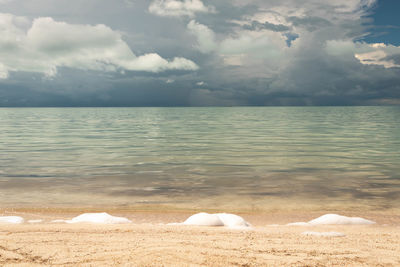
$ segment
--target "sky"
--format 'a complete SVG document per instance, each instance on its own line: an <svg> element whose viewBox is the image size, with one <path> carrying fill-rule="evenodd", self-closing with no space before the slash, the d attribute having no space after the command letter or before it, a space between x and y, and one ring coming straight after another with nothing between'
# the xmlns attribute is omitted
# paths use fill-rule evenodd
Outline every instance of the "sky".
<svg viewBox="0 0 400 267"><path fill-rule="evenodd" d="M400 10L400 1L396 0L135 0L0 0L0 107L55 106L257 106L348 105L400 105L400 17L396 15Z"/></svg>

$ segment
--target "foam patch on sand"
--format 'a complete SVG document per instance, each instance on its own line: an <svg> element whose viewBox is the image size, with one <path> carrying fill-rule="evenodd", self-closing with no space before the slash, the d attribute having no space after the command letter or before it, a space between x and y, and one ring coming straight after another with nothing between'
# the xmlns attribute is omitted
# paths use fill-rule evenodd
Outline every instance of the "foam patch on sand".
<svg viewBox="0 0 400 267"><path fill-rule="evenodd" d="M247 222L243 218L239 216L234 214L220 213L216 214L202 213L198 213L189 217L186 221L181 224L185 225L206 226L223 226L231 228L246 228L252 226Z"/></svg>
<svg viewBox="0 0 400 267"><path fill-rule="evenodd" d="M366 225L375 224L375 222L373 221L358 217L351 217L343 216L335 214L327 214L322 216L321 216L308 222L300 222L290 223L286 225L289 226L306 226L325 225Z"/></svg>
<svg viewBox="0 0 400 267"><path fill-rule="evenodd" d="M86 223L107 224L119 224L132 223L132 221L126 218L122 217L120 217L112 216L107 213L103 212L104 213L85 213L73 218L70 220L54 220L50 222L55 223L67 223L71 224L80 223Z"/></svg>
<svg viewBox="0 0 400 267"><path fill-rule="evenodd" d="M345 234L338 232L321 232L305 231L307 232L303 232L302 235L312 236L329 237L344 237L345 235Z"/></svg>
<svg viewBox="0 0 400 267"><path fill-rule="evenodd" d="M327 214L322 216L308 222L309 224L314 225L327 225L331 224L342 225L366 225L375 224L375 222L373 221L358 217L348 217L335 214Z"/></svg>
<svg viewBox="0 0 400 267"><path fill-rule="evenodd" d="M124 217L120 217L112 216L107 213L103 212L104 213L85 213L73 218L74 219L68 220L67 219L67 223L91 223L110 224L120 224L129 223L133 222Z"/></svg>
<svg viewBox="0 0 400 267"><path fill-rule="evenodd" d="M16 216L0 216L0 224L20 224L24 223L24 219L22 217Z"/></svg>
<svg viewBox="0 0 400 267"><path fill-rule="evenodd" d="M206 226L224 226L224 224L217 214L199 213L191 216L186 220L182 223L185 225L189 225Z"/></svg>
<svg viewBox="0 0 400 267"><path fill-rule="evenodd" d="M223 223L225 227L235 228L238 227L238 228L245 227L250 227L251 225L241 217L237 215L234 214L220 213L219 212L218 216Z"/></svg>

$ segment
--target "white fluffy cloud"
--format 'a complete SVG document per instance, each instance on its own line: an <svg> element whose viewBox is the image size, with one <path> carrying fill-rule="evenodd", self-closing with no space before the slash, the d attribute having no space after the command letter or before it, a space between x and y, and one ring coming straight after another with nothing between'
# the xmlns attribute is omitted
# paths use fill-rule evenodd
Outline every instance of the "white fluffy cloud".
<svg viewBox="0 0 400 267"><path fill-rule="evenodd" d="M0 13L0 78L7 78L10 71L18 71L42 73L50 77L56 75L58 67L66 67L89 70L112 72L122 70L157 72L168 70L195 70L199 67L190 60L178 57L169 61L154 53L145 54L137 57L122 38L121 34L104 25L81 25L55 21L48 17L37 18L31 24L26 18Z"/></svg>
<svg viewBox="0 0 400 267"><path fill-rule="evenodd" d="M6 67L6 66L1 63L0 64L0 79L6 79L8 76L8 71Z"/></svg>
<svg viewBox="0 0 400 267"><path fill-rule="evenodd" d="M387 45L382 43L377 43L373 44L364 44L364 46L367 46L367 50L373 50L368 52L360 53L356 53L355 56L362 64L369 65L380 65L386 68L400 67L400 65L395 63L391 56L400 54L400 47L395 46L391 45Z"/></svg>
<svg viewBox="0 0 400 267"><path fill-rule="evenodd" d="M228 55L236 55L240 54L253 55L260 58L273 57L279 54L286 47L285 40L281 35L270 31L250 31L245 30L237 32L237 36L233 37L229 37L225 39L221 42L219 50L221 54Z"/></svg>
<svg viewBox="0 0 400 267"><path fill-rule="evenodd" d="M296 104L369 104L378 99L399 99L400 47L387 44L370 44L360 41L370 34L384 30L370 27L374 24L370 15L380 10L372 8L378 0L339 0L331 1L309 0L238 0L226 1L194 0L58 0L12 1L1 5L3 11L30 17L18 17L4 14L0 16L0 78L11 76L8 81L0 81L0 105L11 105L22 101L11 87L28 88L38 96L36 88L53 92L52 88L60 88L57 92L68 92L68 98L76 88L99 88L99 85L117 89L106 91L100 102L112 99L112 104L132 104L125 99L144 97L133 104L164 103L187 104L186 96L191 95L194 104L248 104L255 105ZM161 75L125 72L124 78L112 79L102 71L122 73L126 70L135 70L155 72L171 69L196 69L197 65L186 59L173 57L183 55L201 64L202 71L179 75L173 71ZM34 72L51 76L58 72L64 74L52 79L37 79L29 72ZM89 72L68 70L70 68L94 71ZM81 25L72 25L59 21L75 22ZM112 25L113 30L108 27L97 23ZM122 28L124 33L114 31ZM167 86L169 90L164 90L162 85ZM47 19L42 17L50 16L54 19ZM156 102L147 101L154 98Z"/></svg>
<svg viewBox="0 0 400 267"><path fill-rule="evenodd" d="M376 4L377 0L343 0L329 1L309 0L300 1L296 0L268 1L264 1L250 0L249 3L257 4L261 7L254 14L243 16L241 20L237 20L232 22L242 25L250 26L256 23L266 28L273 29L286 29L291 32L295 32L299 34L312 31L318 31L325 28L331 28L331 37L335 37L335 35L354 35L356 30L363 28L356 25L371 12L371 7ZM332 32L333 28L341 28L342 32Z"/></svg>
<svg viewBox="0 0 400 267"><path fill-rule="evenodd" d="M174 17L185 16L193 17L197 13L215 13L216 11L213 6L205 6L201 0L182 0L184 1L176 0L155 0L150 4L149 9L150 13L160 16L170 16Z"/></svg>
<svg viewBox="0 0 400 267"><path fill-rule="evenodd" d="M282 9L289 9L289 7L293 7L297 8L302 7L303 10L309 10L311 6L319 7L319 9L326 7L326 6L330 7L330 11L347 12L352 12L360 10L360 9L369 8L376 4L377 0L338 0L332 1L310 0L284 0L276 1L254 0L232 0L233 4L237 6L255 5L261 8L269 8L273 6L278 7Z"/></svg>
<svg viewBox="0 0 400 267"><path fill-rule="evenodd" d="M214 32L209 28L205 25L199 23L193 20L192 19L187 26L188 30L194 35L196 36L198 44L197 44L196 48L200 51L204 53L208 53L213 51L217 48L216 37Z"/></svg>
<svg viewBox="0 0 400 267"><path fill-rule="evenodd" d="M304 53L311 47L321 58L332 56L353 59L357 59L363 65L380 65L386 68L400 67L391 56L400 54L400 47L377 44L368 44L354 41L359 29L360 18L369 13L372 6L376 4L376 0L339 0L334 2L322 3L317 0L297 1L293 0L275 1L266 1L250 0L237 2L236 5L243 5L254 4L259 5L259 10L251 15L245 15L240 19L231 21L236 25L228 35L216 35L212 29L193 20L187 25L188 31L196 37L197 43L194 47L203 53L215 53L221 57L225 65L229 65L246 67L246 70L264 68L265 73L270 73L267 69L281 69L293 64L295 59L301 58ZM351 29L347 25L352 25Z"/></svg>
<svg viewBox="0 0 400 267"><path fill-rule="evenodd" d="M400 54L400 46L388 45L381 43L376 43L370 44L363 42L354 42L350 40L344 41L340 41L332 40L327 42L326 46L326 50L329 55L343 57L355 57L361 64L366 65L377 65L382 66L385 68L389 68L400 67L400 65L396 63L392 57Z"/></svg>
<svg viewBox="0 0 400 267"><path fill-rule="evenodd" d="M268 58L270 62L279 57L286 48L285 37L281 34L273 31L261 30L253 31L251 30L237 29L234 35L230 36L224 36L217 42L216 34L208 27L193 20L187 25L189 32L195 36L197 43L194 47L203 53L215 53L221 57L225 65L244 66L250 64L256 64L261 63L264 59Z"/></svg>

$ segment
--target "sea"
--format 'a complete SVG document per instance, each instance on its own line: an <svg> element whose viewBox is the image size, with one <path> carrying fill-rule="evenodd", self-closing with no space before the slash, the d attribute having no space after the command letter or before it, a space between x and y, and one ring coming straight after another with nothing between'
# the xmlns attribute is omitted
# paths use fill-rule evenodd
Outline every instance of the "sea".
<svg viewBox="0 0 400 267"><path fill-rule="evenodd" d="M376 209L400 208L400 106L365 106L359 107L240 107L114 108L0 108L0 206L9 207L18 206L41 207L64 206L162 206L194 208L235 208L247 210L314 207L346 207Z"/></svg>

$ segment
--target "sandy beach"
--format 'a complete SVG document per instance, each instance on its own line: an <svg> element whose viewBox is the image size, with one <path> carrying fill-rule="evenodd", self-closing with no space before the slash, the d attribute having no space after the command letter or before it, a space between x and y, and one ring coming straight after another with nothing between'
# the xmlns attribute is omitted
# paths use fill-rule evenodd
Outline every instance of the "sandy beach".
<svg viewBox="0 0 400 267"><path fill-rule="evenodd" d="M190 266L224 267L229 266L357 266L400 267L400 15L400 1L368 0L232 0L119 0L0 0L0 267L65 266L69 267Z"/></svg>
<svg viewBox="0 0 400 267"><path fill-rule="evenodd" d="M110 214L126 217L134 222L130 224L107 225L101 224L79 224L51 223L51 220L72 218L84 211L77 209L21 209L1 209L1 215L16 215L24 217L26 222L18 225L0 224L0 266L7 266L400 266L400 216L396 211L354 212L343 213L348 216L358 216L376 221L373 225L286 226L287 223L310 220L326 213L314 211L296 212L279 211L256 213L238 213L252 225L250 229L231 229L223 227L215 227L172 225L166 225L173 222L181 222L194 213L193 211L166 210L162 211L113 209L107 210ZM304 231L327 232L340 232L346 236L340 237L305 236ZM40 224L29 224L27 220L44 220Z"/></svg>

